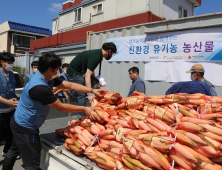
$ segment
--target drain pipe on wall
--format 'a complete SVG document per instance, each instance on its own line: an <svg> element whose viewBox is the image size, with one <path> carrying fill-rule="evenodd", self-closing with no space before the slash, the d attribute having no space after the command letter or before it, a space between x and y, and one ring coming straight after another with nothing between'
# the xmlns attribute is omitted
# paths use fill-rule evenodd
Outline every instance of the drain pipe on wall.
<svg viewBox="0 0 222 170"><path fill-rule="evenodd" d="M147 0L147 11L151 10L150 9L150 0Z"/></svg>
<svg viewBox="0 0 222 170"><path fill-rule="evenodd" d="M58 17L57 22L58 20L57 25L57 34L59 30L59 14Z"/></svg>

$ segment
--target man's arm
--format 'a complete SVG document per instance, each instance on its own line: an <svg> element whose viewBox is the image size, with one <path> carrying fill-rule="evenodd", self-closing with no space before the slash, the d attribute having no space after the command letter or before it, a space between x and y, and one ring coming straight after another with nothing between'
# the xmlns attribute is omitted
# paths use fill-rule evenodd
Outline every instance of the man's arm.
<svg viewBox="0 0 222 170"><path fill-rule="evenodd" d="M65 98L69 98L68 94L66 93L68 92L63 91L65 92L62 92L65 97ZM66 81L64 77L65 76L62 76L58 77L62 79L62 80ZM54 94L55 94L55 93L54 92Z"/></svg>
<svg viewBox="0 0 222 170"><path fill-rule="evenodd" d="M71 113L84 112L86 115L87 116L91 117L91 113L93 110L93 108L89 107L80 106L74 105L69 104L61 103L59 99L58 99L53 103L47 105L59 111Z"/></svg>
<svg viewBox="0 0 222 170"><path fill-rule="evenodd" d="M65 97L65 98L69 98L68 94L66 93L68 92L62 92Z"/></svg>
<svg viewBox="0 0 222 170"><path fill-rule="evenodd" d="M77 83L70 82L66 81L63 81L60 85L56 86L57 88L62 89L71 89L71 91L75 91L81 93L91 93L91 86L90 88L79 84ZM108 90L100 89L93 89L92 92L93 93L96 95L100 96L100 92L103 92Z"/></svg>
<svg viewBox="0 0 222 170"><path fill-rule="evenodd" d="M92 71L89 69L88 68L85 76L85 83L87 87L91 88L91 76L95 76L94 71ZM93 94L89 93L88 92L88 97L89 103L91 103L93 98Z"/></svg>
<svg viewBox="0 0 222 170"><path fill-rule="evenodd" d="M39 85L35 86L29 90L29 94L32 100L38 101L42 103L43 105L47 105L53 108L54 108L59 111L66 112L74 113L77 112L85 112L87 116L88 115L90 116L93 109L93 108L81 106L78 106L69 104L61 103L59 99L53 94L50 88L44 85Z"/></svg>
<svg viewBox="0 0 222 170"><path fill-rule="evenodd" d="M135 91L136 91L140 92L145 93L145 86L143 82L140 81L136 83L135 86Z"/></svg>
<svg viewBox="0 0 222 170"><path fill-rule="evenodd" d="M91 76L94 75L94 72L88 69L87 70L85 75L85 79L86 87L92 88L91 87Z"/></svg>
<svg viewBox="0 0 222 170"><path fill-rule="evenodd" d="M15 98L9 99L9 100L4 98L0 96L0 102L8 105L12 107L17 107L18 102L17 104L17 102L13 102L17 99Z"/></svg>

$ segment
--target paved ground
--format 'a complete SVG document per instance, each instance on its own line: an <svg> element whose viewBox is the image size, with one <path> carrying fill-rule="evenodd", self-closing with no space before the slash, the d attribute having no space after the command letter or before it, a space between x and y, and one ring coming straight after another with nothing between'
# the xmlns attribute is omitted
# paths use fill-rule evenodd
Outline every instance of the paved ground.
<svg viewBox="0 0 222 170"><path fill-rule="evenodd" d="M4 145L5 141L2 141L1 145L0 143L0 154L1 152L0 157L0 170L2 169L2 165L4 160L4 157L2 157L2 152ZM14 170L24 170L24 167L23 169L21 165L23 164L21 159L20 159L16 161L14 168Z"/></svg>

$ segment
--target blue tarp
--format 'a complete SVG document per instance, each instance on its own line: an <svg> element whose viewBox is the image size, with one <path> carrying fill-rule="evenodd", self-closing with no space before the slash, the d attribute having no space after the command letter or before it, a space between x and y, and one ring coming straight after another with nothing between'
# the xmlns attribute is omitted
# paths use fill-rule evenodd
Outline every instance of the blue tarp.
<svg viewBox="0 0 222 170"><path fill-rule="evenodd" d="M194 93L201 93L203 94L212 96L210 89L211 87L208 85L204 83L195 81L187 81L185 82L178 82L173 85L167 90L166 95L170 94L183 93L193 94Z"/></svg>

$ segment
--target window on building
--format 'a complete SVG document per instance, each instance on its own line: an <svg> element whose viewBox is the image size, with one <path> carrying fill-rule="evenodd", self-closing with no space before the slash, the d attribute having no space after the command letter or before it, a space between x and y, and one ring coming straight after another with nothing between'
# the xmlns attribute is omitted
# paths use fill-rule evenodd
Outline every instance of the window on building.
<svg viewBox="0 0 222 170"><path fill-rule="evenodd" d="M103 5L101 2L100 4L94 5L93 8L93 15L103 12Z"/></svg>
<svg viewBox="0 0 222 170"><path fill-rule="evenodd" d="M178 18L181 18L189 16L188 15L188 13L186 9L181 6L179 6L178 11Z"/></svg>
<svg viewBox="0 0 222 170"><path fill-rule="evenodd" d="M187 17L187 10L185 9L183 9L183 17Z"/></svg>
<svg viewBox="0 0 222 170"><path fill-rule="evenodd" d="M82 21L82 8L79 8L74 11L75 15L75 22L79 22Z"/></svg>
<svg viewBox="0 0 222 170"><path fill-rule="evenodd" d="M81 21L81 8L78 8L77 11L77 19L75 20L80 21Z"/></svg>
<svg viewBox="0 0 222 170"><path fill-rule="evenodd" d="M178 13L178 18L182 18L182 7L179 6Z"/></svg>
<svg viewBox="0 0 222 170"><path fill-rule="evenodd" d="M23 35L13 34L13 38L12 45L17 44L18 46L19 47L30 48L30 41L37 39L35 37L25 36Z"/></svg>

